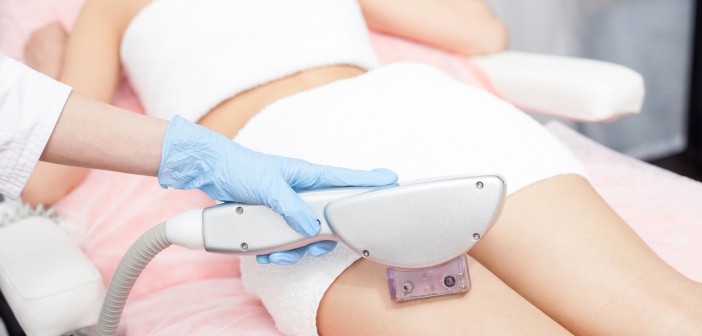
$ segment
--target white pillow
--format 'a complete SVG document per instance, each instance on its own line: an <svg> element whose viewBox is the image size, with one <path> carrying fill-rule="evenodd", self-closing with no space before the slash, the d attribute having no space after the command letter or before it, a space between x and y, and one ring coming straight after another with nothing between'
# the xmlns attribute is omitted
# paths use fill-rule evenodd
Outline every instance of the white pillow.
<svg viewBox="0 0 702 336"><path fill-rule="evenodd" d="M643 103L645 90L642 75L626 67L611 63L586 59L509 51L488 56L470 58L481 69L482 69L503 98L526 111L550 115L578 121L604 121L613 120L623 116L640 112Z"/></svg>
<svg viewBox="0 0 702 336"><path fill-rule="evenodd" d="M38 216L30 216L0 228L0 288L19 323L28 335L42 335L51 336L60 335L96 323L104 297L105 289L100 273L78 247L50 218Z"/></svg>

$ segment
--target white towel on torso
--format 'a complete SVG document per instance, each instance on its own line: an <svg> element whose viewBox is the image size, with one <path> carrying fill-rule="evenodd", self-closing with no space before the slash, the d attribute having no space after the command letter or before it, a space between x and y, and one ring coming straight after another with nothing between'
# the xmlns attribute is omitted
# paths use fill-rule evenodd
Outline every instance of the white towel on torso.
<svg viewBox="0 0 702 336"><path fill-rule="evenodd" d="M156 0L145 7L132 21L124 33L121 49L121 58L130 82L139 96L147 114L165 119L177 114L195 122L218 104L246 90L301 71L331 65L352 65L369 70L379 64L369 40L367 27L358 4L355 0L205 0L201 1L183 0Z"/></svg>

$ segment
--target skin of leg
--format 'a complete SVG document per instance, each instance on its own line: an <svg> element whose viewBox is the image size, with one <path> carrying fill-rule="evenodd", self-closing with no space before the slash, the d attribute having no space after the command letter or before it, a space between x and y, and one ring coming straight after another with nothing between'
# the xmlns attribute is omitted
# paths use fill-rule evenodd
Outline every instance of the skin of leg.
<svg viewBox="0 0 702 336"><path fill-rule="evenodd" d="M394 303L390 300L385 266L363 259L359 260L345 271L326 292L318 311L317 322L320 335L500 335L568 335L568 332L507 286L488 270L468 256L469 269L472 287L466 295L451 295L398 303Z"/></svg>
<svg viewBox="0 0 702 336"><path fill-rule="evenodd" d="M84 168L73 167L43 162L39 162L34 169L21 195L23 202L35 206L42 203L46 206L50 206L57 202L72 190L81 184L88 172L88 170Z"/></svg>
<svg viewBox="0 0 702 336"><path fill-rule="evenodd" d="M538 182L511 195L506 202L502 215L495 225L469 253L508 285L574 334L618 334L655 335L672 334L702 334L702 285L688 279L665 264L601 198L584 178L574 175L563 175Z"/></svg>

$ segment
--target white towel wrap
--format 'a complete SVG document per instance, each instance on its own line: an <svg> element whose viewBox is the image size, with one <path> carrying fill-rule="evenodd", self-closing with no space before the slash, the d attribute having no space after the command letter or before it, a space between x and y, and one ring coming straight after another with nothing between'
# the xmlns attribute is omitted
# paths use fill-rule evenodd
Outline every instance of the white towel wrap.
<svg viewBox="0 0 702 336"><path fill-rule="evenodd" d="M216 105L246 90L301 71L330 65L351 65L370 70L379 64L369 40L367 27L358 4L355 0L205 0L201 1L183 0L156 0L147 5L132 21L125 32L121 46L121 58L131 83L149 115L165 119L177 114L196 122Z"/></svg>

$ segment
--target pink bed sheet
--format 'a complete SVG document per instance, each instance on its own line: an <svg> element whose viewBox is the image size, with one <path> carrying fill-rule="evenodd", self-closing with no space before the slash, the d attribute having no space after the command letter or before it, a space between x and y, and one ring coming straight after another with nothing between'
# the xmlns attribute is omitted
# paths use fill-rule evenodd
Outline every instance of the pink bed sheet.
<svg viewBox="0 0 702 336"><path fill-rule="evenodd" d="M151 263L135 286L124 315L123 331L130 335L170 335L174 334L205 335L278 335L272 320L258 300L243 291L240 280L238 258L171 247ZM658 254L672 266L693 279L702 280L702 184L614 152L586 138L559 124L550 124L547 128L577 155L590 173L592 183L611 205ZM97 266L107 283L124 252L135 239L150 227L180 212L213 204L206 196L197 191L162 190L154 178L93 170L84 183L56 206L60 214L68 219L63 226ZM3 0L0 4L0 51L22 60L22 47L30 32L54 20L59 20L69 29L83 0ZM429 63L468 83L491 90L489 82L466 61L440 51L375 33L373 40L384 62L407 60ZM142 110L127 84L122 84L114 103L138 112Z"/></svg>

